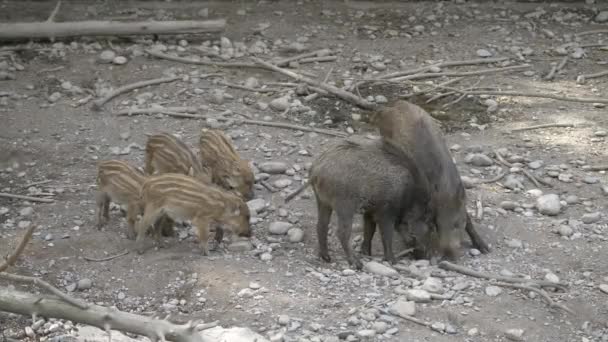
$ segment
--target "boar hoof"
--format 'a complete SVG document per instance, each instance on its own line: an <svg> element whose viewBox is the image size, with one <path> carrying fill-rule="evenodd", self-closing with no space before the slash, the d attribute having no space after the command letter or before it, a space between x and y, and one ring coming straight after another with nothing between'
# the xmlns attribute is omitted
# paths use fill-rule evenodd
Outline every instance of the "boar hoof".
<svg viewBox="0 0 608 342"><path fill-rule="evenodd" d="M350 264L356 268L356 270L362 270L363 268L363 264L360 259L356 258L352 260Z"/></svg>
<svg viewBox="0 0 608 342"><path fill-rule="evenodd" d="M201 246L201 253L203 256L207 256L209 255L209 251L207 247Z"/></svg>
<svg viewBox="0 0 608 342"><path fill-rule="evenodd" d="M127 231L126 235L127 237L127 239L131 240L135 240L136 236L136 233L133 231Z"/></svg>
<svg viewBox="0 0 608 342"><path fill-rule="evenodd" d="M331 261L331 259L329 255L325 254L320 254L320 258L326 262L330 263Z"/></svg>

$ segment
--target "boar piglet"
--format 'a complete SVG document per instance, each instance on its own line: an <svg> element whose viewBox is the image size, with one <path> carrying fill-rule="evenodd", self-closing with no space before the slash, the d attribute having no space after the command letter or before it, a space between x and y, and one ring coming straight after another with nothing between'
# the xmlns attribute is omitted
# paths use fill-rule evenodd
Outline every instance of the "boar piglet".
<svg viewBox="0 0 608 342"><path fill-rule="evenodd" d="M166 173L148 177L144 183L140 194L144 212L143 216L138 225L136 247L139 253L143 253L144 249L143 239L148 228L157 221L160 216L164 214L176 221L183 221L190 220L196 231L200 244L202 255L208 255L208 242L210 225L218 225L216 232L216 247L221 241L224 227L240 236L251 236L250 225L250 213L247 205L241 198L209 183L206 184L190 176L173 173Z"/></svg>
<svg viewBox="0 0 608 342"><path fill-rule="evenodd" d="M199 159L185 143L175 136L169 133L164 132L158 134L148 135L145 151L145 165L144 172L148 175L152 175L155 171L159 174L166 173L177 173L191 176L205 183L211 183L210 171L203 167Z"/></svg>
<svg viewBox="0 0 608 342"><path fill-rule="evenodd" d="M226 189L237 193L246 200L252 199L254 195L253 184L254 186L254 174L248 162L241 158L228 138L220 130L203 130L199 141L201 161L205 166L209 168L214 183Z"/></svg>

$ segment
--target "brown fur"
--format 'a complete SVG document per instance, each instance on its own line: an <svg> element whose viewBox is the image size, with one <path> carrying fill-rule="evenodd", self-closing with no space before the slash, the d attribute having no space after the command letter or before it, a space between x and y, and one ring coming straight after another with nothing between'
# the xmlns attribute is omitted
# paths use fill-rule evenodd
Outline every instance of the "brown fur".
<svg viewBox="0 0 608 342"><path fill-rule="evenodd" d="M250 236L251 232L249 223L250 215L248 207L240 197L222 190L212 184L205 184L190 176L173 173L166 173L160 175L150 176L143 184L140 196L144 209L144 215L137 228L137 243L139 252L143 253L143 238L150 225L154 224L161 215L165 214L174 220L191 220L193 225L196 229L203 255L208 255L208 248L207 243L211 224L220 224L241 236ZM216 231L216 239L217 243L221 242L223 231L219 226Z"/></svg>
<svg viewBox="0 0 608 342"><path fill-rule="evenodd" d="M185 143L175 136L169 133L165 132L149 136L146 144L145 165L144 171L146 175L152 175L155 171L160 174L163 173L178 173L192 176L206 183L211 183L211 177L208 170L204 168L199 159Z"/></svg>
<svg viewBox="0 0 608 342"><path fill-rule="evenodd" d="M121 205L127 205L127 221L128 227L127 238L134 239L136 234L134 226L138 215L142 214L139 195L141 187L145 180L145 175L140 171L125 161L117 160L107 160L98 163L98 173L97 177L98 191L96 198L97 202L97 207L98 229L105 225L109 218L109 205L111 201ZM159 234L170 235L173 233L173 222L169 220L163 220L160 228L153 231L156 240L161 239Z"/></svg>
<svg viewBox="0 0 608 342"><path fill-rule="evenodd" d="M244 199L248 200L253 198L254 175L247 161L241 158L228 138L219 130L206 130L202 131L199 143L200 149L200 154L202 162L211 169L212 181L224 188L239 193Z"/></svg>

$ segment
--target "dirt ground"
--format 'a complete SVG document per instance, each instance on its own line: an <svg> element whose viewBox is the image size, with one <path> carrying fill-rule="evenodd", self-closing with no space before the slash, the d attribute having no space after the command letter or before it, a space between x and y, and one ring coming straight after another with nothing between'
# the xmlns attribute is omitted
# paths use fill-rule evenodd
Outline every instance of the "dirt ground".
<svg viewBox="0 0 608 342"><path fill-rule="evenodd" d="M412 98L442 122L462 176L489 179L507 169L494 161L493 166L476 166L464 161L471 152L492 156L497 148L522 157L524 167L539 177L550 177L551 185L538 188L545 194L558 194L564 203L558 216L541 215L536 208L536 186L517 172L525 190L509 190L502 181L475 185L467 191L469 211L476 216L479 198L484 209L482 219L474 219L479 232L492 244L492 253L477 255L464 248L458 263L477 270L497 274L528 275L534 279L556 276L568 286L566 292L550 292L550 297L575 311L570 315L526 291L504 288L494 297L488 281L445 271L405 256L399 263L403 268L413 265L426 276L433 272L450 298L417 304L415 317L434 324L433 329L378 312L400 297L404 288L418 288L425 281L404 273L393 279L361 271L351 275L335 235L330 236L332 264L317 258L315 199L307 195L284 204L282 199L307 177L306 165L338 137L289 129L174 118L162 115L119 117L111 113L132 105L197 106L200 114L212 116L230 110L228 117L292 123L364 135L377 134L365 121L365 112L335 97L321 96L307 103L290 88L274 84L280 93L258 93L220 86L211 79L192 80L196 75L220 73L226 82L238 84L253 76L262 84L295 81L276 73L250 68L213 68L152 58L136 52L160 43L184 57L200 56L207 37L188 35L125 39L83 38L39 45L43 48L7 53L0 48L0 62L16 79L0 81L0 192L26 194L37 191L52 194L53 203L32 203L0 197L0 255L11 252L29 221L40 227L12 272L38 276L68 292L81 279L92 280L91 288L70 293L88 301L138 313L171 313L174 321L199 318L226 326L244 326L276 340L295 341L332 341L339 338L402 341L608 341L608 284L608 234L606 209L608 178L604 172L587 171L585 165L606 164L608 113L603 105L538 98L501 96L467 97L443 110L441 106L459 97L451 96L427 104L425 95ZM606 76L576 83L577 76L605 70L608 62L607 33L574 37L573 33L606 28L606 24L593 21L599 10L608 10L603 1L586 2L360 1L164 1L108 1L65 3L57 14L56 21L96 19L200 19L206 16L227 19L225 38L248 46L262 40L268 49L255 55L265 60L296 55L284 48L297 42L309 51L325 48L336 50L337 61L302 65L298 68L342 86L346 80L370 78L439 61L476 59L479 48L499 57L511 57L511 65L530 63L529 70L464 77L454 88L481 87L584 97L608 98ZM191 147L196 147L201 127L219 127L231 136L240 154L257 165L271 160L288 164L288 172L269 176L268 183L287 178L293 183L275 194L256 183L256 196L268 204L254 219L254 251L218 250L203 258L190 228L176 227L178 237L165 239L166 248L151 249L142 255L133 252L105 262L88 262L84 257L101 258L133 249L134 242L126 238L125 220L115 207L107 227L97 231L95 213L96 161L119 157L142 167L146 133L167 131L179 134ZM97 113L78 101L108 85L115 88L138 81L162 77L168 74L191 75L188 81L162 84L121 95ZM54 2L1 1L0 21L43 21L51 13ZM552 81L542 79L563 57L554 49L570 41L589 45L582 56L572 57ZM0 325L3 338L29 339L22 331L33 322L28 318L0 313ZM412 91L411 83L362 85L361 96L382 95L391 100ZM274 221L287 221L304 231L304 241L292 244L286 236L269 235L268 227ZM280 112L263 105L288 93L310 110ZM123 65L99 63L101 51L110 49L129 60ZM555 122L576 125L514 132L510 129ZM365 330L378 328L380 321L397 330L367 338ZM457 72L497 67L477 65L442 69ZM217 88L232 96L218 103L212 99ZM373 259L381 261L382 247L375 237ZM497 110L487 110L488 98L496 101ZM262 261L261 253L269 251L273 259ZM62 331L36 336L44 340ZM24 185L49 180L30 189ZM362 234L358 220L354 235ZM542 161L539 168L532 170L534 161ZM248 61L247 56L229 60ZM448 79L431 79L437 84ZM215 36L210 45L219 45Z"/></svg>

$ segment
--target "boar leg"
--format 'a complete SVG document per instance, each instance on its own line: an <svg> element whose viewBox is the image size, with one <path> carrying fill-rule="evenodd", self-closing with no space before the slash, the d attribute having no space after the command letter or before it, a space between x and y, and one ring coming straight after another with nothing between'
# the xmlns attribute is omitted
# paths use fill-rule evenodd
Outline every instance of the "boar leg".
<svg viewBox="0 0 608 342"><path fill-rule="evenodd" d="M135 225L137 217L139 213L139 205L138 205L134 203L129 203L127 207L127 225L128 229L126 234L128 239L133 240L134 240L136 236Z"/></svg>
<svg viewBox="0 0 608 342"><path fill-rule="evenodd" d="M160 225L160 229L162 236L167 237L171 237L175 236L175 232L173 228L174 224L174 222L169 216L165 215L161 218Z"/></svg>
<svg viewBox="0 0 608 342"><path fill-rule="evenodd" d="M328 250L328 232L332 211L331 207L321 202L317 195L316 201L317 203L317 211L318 215L317 226L317 235L319 246L319 254L322 259L327 262L331 262Z"/></svg>
<svg viewBox="0 0 608 342"><path fill-rule="evenodd" d="M163 214L162 209L151 206L146 206L143 217L141 219L136 230L137 230L136 245L136 249L139 254L143 254L144 250L144 240L147 232L150 226L154 225Z"/></svg>
<svg viewBox="0 0 608 342"><path fill-rule="evenodd" d="M394 265L395 259L392 247L393 237L393 232L395 228L395 224L394 220L390 219L390 216L385 213L381 213L380 218L378 221L378 225L381 233L383 249L384 251L384 260L389 262Z"/></svg>
<svg viewBox="0 0 608 342"><path fill-rule="evenodd" d="M199 241L200 246L202 255L207 256L209 255L208 241L209 239L209 225L210 223L208 219L203 217L195 217L192 221L192 225L196 227L196 230ZM221 228L216 228L216 235L217 231Z"/></svg>
<svg viewBox="0 0 608 342"><path fill-rule="evenodd" d="M361 260L356 256L355 256L351 247L350 240L352 229L353 216L354 210L350 210L350 208L340 208L340 210L337 210L338 224L338 230L337 234L343 249L346 255L349 264L354 266L357 270L361 270L363 267Z"/></svg>
<svg viewBox="0 0 608 342"><path fill-rule="evenodd" d="M154 156L152 151L147 149L146 148L145 156L145 160L144 173L147 175L152 175L154 172L154 167L153 160Z"/></svg>
<svg viewBox="0 0 608 342"><path fill-rule="evenodd" d="M373 214L369 212L365 212L363 216L364 224L364 236L363 241L361 245L361 252L366 255L371 256L371 252L372 240L375 233L376 227L376 223L374 219Z"/></svg>
<svg viewBox="0 0 608 342"><path fill-rule="evenodd" d="M224 233L224 232L223 228L219 225L217 226L216 227L215 232L214 243L210 249L211 250L216 250L220 245L223 239Z"/></svg>
<svg viewBox="0 0 608 342"><path fill-rule="evenodd" d="M107 193L99 191L96 196L97 208L97 213L98 219L97 226L99 230L106 224L109 219L109 210L110 198Z"/></svg>
<svg viewBox="0 0 608 342"><path fill-rule="evenodd" d="M490 249L487 243L484 241L476 230L471 220L470 215L469 216L467 212L467 219L465 229L471 240L474 247L483 253L487 253L491 250Z"/></svg>

